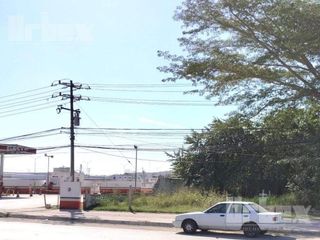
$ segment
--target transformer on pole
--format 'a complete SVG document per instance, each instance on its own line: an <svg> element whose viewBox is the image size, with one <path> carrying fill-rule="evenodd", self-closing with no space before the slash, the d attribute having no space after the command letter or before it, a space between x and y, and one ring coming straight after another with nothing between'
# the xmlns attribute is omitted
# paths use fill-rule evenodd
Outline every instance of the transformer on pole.
<svg viewBox="0 0 320 240"><path fill-rule="evenodd" d="M87 97L83 97L80 95L74 95L74 91L76 90L83 89L89 89L91 88L87 85L79 84L80 83L75 83L74 84L72 80L63 79L65 80L59 80L56 82L52 84L52 86L61 85L66 87L64 88L69 88L70 92L69 94L64 94L61 92L52 95L53 98L58 97L62 97L63 100L68 99L70 99L70 108L66 108L61 105L58 105L57 110L58 115L62 110L66 110L70 111L70 174L71 180L73 183L75 179L74 175L75 172L74 168L75 157L74 148L75 134L74 130L75 126L79 126L80 124L80 110L78 109L74 110L74 102L82 100L87 100L87 101L91 100Z"/></svg>

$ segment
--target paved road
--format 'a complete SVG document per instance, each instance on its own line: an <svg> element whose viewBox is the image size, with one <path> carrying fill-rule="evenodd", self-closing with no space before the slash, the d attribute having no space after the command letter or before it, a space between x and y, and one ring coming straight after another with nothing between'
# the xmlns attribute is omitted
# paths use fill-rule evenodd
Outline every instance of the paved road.
<svg viewBox="0 0 320 240"><path fill-rule="evenodd" d="M34 195L31 197L28 195L22 195L22 193L18 199L15 195L7 196L3 196L0 200L0 211L4 211L2 212L9 211L18 211L35 208L40 208L45 206L44 203L44 195ZM57 205L58 201L58 195L46 195L46 203L49 204L53 205Z"/></svg>
<svg viewBox="0 0 320 240"><path fill-rule="evenodd" d="M1 240L19 240L23 239L42 240L44 239L49 240L63 240L67 239L82 240L94 239L95 240L151 240L200 240L211 239L244 240L245 238L241 233L216 233L212 232L204 233L198 233L192 236L184 234L174 229L143 227L138 227L119 225L105 225L83 224L60 223L42 222L19 221L11 219L0 219L0 228ZM280 240L290 240L303 239L314 240L320 238L309 236L295 236L267 235L257 239Z"/></svg>

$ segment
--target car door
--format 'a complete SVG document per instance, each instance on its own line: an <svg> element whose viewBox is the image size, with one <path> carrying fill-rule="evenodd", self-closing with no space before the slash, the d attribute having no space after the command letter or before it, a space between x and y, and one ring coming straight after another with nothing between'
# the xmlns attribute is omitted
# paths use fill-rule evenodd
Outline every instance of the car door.
<svg viewBox="0 0 320 240"><path fill-rule="evenodd" d="M202 229L208 229L223 230L225 229L226 217L227 207L228 209L229 204L223 203L219 204L218 204L207 210L201 216L198 221L198 226Z"/></svg>
<svg viewBox="0 0 320 240"><path fill-rule="evenodd" d="M244 205L240 203L234 203L230 206L229 210L226 215L226 229L231 230L240 230L244 222L245 222L249 221L250 217L250 212L248 208Z"/></svg>

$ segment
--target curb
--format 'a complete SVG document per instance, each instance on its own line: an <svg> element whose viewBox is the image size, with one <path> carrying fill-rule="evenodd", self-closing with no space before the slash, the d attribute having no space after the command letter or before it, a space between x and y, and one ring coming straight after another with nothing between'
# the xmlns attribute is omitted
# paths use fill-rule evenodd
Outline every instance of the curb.
<svg viewBox="0 0 320 240"><path fill-rule="evenodd" d="M137 221L115 220L102 219L88 218L75 218L71 217L53 216L47 216L33 215L14 213L4 212L0 212L0 218L7 218L26 219L41 220L66 222L85 223L89 223L112 224L124 225L137 226L159 227L170 228L174 228L172 223L157 222L143 221ZM320 236L320 231L308 230L285 229L281 230L273 231L267 231L271 233L290 234L303 234L307 235Z"/></svg>
<svg viewBox="0 0 320 240"><path fill-rule="evenodd" d="M310 231L302 230L289 229L286 229L282 230L277 230L271 231L271 230L267 232L278 234L276 233L283 234L300 234L312 236L320 236L320 231L308 230Z"/></svg>
<svg viewBox="0 0 320 240"><path fill-rule="evenodd" d="M9 217L9 213L4 212L0 212L0 218L4 218Z"/></svg>
<svg viewBox="0 0 320 240"><path fill-rule="evenodd" d="M112 224L139 226L160 227L173 228L173 225L170 223L157 222L143 221L137 221L115 220L102 219L84 218L75 218L71 217L53 216L46 216L32 215L13 213L0 213L0 218L7 218L28 219L41 220L58 221L67 222L90 223Z"/></svg>

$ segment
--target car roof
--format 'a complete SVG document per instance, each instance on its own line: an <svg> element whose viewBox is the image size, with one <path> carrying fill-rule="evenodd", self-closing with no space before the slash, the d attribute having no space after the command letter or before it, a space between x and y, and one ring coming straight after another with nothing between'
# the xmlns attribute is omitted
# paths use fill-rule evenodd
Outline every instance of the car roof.
<svg viewBox="0 0 320 240"><path fill-rule="evenodd" d="M220 202L216 204L235 204L233 203L238 204L251 204L254 202L240 201L223 201L225 202Z"/></svg>

